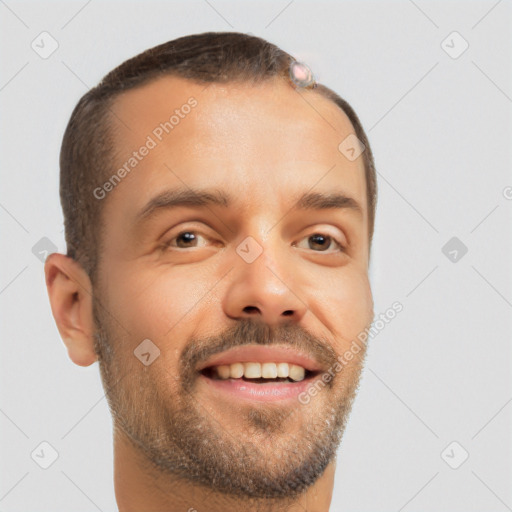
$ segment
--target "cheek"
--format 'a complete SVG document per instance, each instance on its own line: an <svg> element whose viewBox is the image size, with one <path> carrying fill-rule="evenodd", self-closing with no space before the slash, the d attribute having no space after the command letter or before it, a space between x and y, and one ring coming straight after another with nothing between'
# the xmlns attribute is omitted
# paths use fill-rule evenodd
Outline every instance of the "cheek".
<svg viewBox="0 0 512 512"><path fill-rule="evenodd" d="M348 345L373 321L373 300L367 274L363 272L347 272L338 274L335 280L329 281L327 291L318 291L318 299L314 301L317 308L314 312L328 328L340 343L340 349L344 349Z"/></svg>
<svg viewBox="0 0 512 512"><path fill-rule="evenodd" d="M195 325L197 316L212 284L196 271L189 270L185 271L179 268L160 270L150 272L138 271L132 267L129 271L119 274L118 280L119 284L109 294L111 304L115 305L112 313L123 327L130 332L130 338L136 340L150 339L157 344L163 343L169 338L178 341L191 322Z"/></svg>

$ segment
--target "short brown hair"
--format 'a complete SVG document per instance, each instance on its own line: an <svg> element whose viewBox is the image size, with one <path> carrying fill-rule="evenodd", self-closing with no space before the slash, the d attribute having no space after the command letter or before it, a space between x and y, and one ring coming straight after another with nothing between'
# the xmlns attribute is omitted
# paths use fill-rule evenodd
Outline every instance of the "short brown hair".
<svg viewBox="0 0 512 512"><path fill-rule="evenodd" d="M111 126L114 115L111 109L114 100L125 91L145 84L163 75L173 75L199 83L258 82L278 78L291 82L290 67L296 60L283 50L259 37L235 32L209 32L182 37L156 46L124 62L106 75L97 86L88 91L80 100L73 111L63 137L60 158L60 197L64 215L67 255L80 263L94 283L96 277L101 243L101 212L104 201L100 201L93 196L92 190L110 174L112 169L114 148ZM349 104L334 92L323 85L313 82L307 86L332 101L345 112L354 127L356 135L366 148L363 154L367 191L370 247L373 235L377 192L376 175L372 153L366 135L356 114Z"/></svg>

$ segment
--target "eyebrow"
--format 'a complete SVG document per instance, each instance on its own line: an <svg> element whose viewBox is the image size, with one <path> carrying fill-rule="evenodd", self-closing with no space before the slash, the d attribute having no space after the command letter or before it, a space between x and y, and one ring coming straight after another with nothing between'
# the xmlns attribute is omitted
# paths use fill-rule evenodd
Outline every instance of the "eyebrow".
<svg viewBox="0 0 512 512"><path fill-rule="evenodd" d="M140 223L154 216L157 212L166 211L180 207L189 207L202 208L210 206L216 206L229 209L235 202L234 198L220 189L194 189L189 187L165 191L157 195L149 201L136 216L136 224ZM306 192L296 197L294 209L305 210L325 210L329 209L352 210L362 217L363 210L360 204L353 198L341 192L326 193L322 192Z"/></svg>
<svg viewBox="0 0 512 512"><path fill-rule="evenodd" d="M326 193L312 192L308 192L301 195L298 199L295 208L304 210L311 209L319 210L332 209L352 210L362 217L363 213L363 210L361 206L355 199L340 192Z"/></svg>

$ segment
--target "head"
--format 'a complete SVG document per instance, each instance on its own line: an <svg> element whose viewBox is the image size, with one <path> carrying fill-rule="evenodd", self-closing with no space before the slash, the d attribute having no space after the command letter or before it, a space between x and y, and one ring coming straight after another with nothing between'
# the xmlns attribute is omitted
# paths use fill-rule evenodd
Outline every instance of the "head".
<svg viewBox="0 0 512 512"><path fill-rule="evenodd" d="M67 255L52 255L45 266L54 316L73 362L84 366L98 360L117 435L130 444L150 471L190 481L222 493L249 498L282 498L296 495L314 483L334 459L357 387L367 348L360 335L373 320L373 302L367 274L376 207L376 176L369 143L354 110L333 91L315 82L293 57L261 38L237 33L208 33L179 38L146 51L119 66L79 100L66 129L61 150L61 198L65 221ZM223 389L218 366L227 367L237 353L241 359L289 358L305 369L305 377L287 386L302 386L300 396L293 390L287 399L259 400ZM361 155L346 152L359 142Z"/></svg>

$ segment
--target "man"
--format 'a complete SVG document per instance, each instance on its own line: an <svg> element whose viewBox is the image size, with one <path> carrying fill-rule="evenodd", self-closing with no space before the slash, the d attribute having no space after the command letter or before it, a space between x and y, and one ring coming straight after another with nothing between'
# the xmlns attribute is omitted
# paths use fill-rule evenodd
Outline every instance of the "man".
<svg viewBox="0 0 512 512"><path fill-rule="evenodd" d="M376 203L375 170L369 144L355 113L343 99L314 80L308 68L263 39L238 33L206 33L177 39L151 49L121 64L80 100L68 124L61 151L61 199L65 220L67 255L51 254L44 267L53 314L72 361L84 367L98 361L114 425L114 478L116 498L120 512L147 511L329 510L333 486L336 454L355 395L365 355L364 331L373 321L373 302L367 274Z"/></svg>

